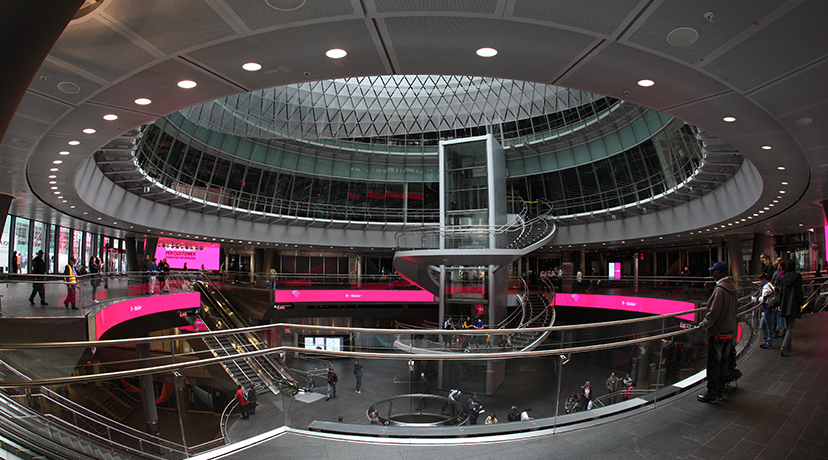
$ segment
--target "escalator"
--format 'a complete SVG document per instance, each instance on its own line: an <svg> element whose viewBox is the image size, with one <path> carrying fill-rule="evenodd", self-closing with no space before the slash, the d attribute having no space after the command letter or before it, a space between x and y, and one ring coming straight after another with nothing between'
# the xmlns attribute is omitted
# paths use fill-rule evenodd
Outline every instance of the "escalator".
<svg viewBox="0 0 828 460"><path fill-rule="evenodd" d="M269 391L275 394L284 391L294 394L300 391L311 391L314 385L313 379L302 371L288 368L282 364L282 360L269 355L262 355L255 357L248 357L225 361L219 366L208 367L210 372L221 386L234 391L236 384L247 388L251 382L258 391ZM202 320L211 331L217 332L249 327L226 298L222 295L214 284L205 278L193 274L190 285L201 294L202 312ZM208 350L214 357L225 357L269 348L255 333L239 332L189 341L194 350Z"/></svg>

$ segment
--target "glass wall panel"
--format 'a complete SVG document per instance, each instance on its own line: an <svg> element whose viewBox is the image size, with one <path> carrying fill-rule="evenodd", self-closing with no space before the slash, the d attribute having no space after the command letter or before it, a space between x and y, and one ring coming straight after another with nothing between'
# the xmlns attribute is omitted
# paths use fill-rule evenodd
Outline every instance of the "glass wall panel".
<svg viewBox="0 0 828 460"><path fill-rule="evenodd" d="M81 262L79 261L82 260L82 244L83 232L75 230L72 233L72 248L71 255L75 257L77 262Z"/></svg>
<svg viewBox="0 0 828 460"><path fill-rule="evenodd" d="M7 216L4 226L2 230L2 235L0 235L0 273L9 273L10 269L10 250L9 252L11 237L10 232L11 216Z"/></svg>
<svg viewBox="0 0 828 460"><path fill-rule="evenodd" d="M17 217L15 220L15 227L14 246L13 251L17 251L17 263L19 264L18 271L20 273L28 273L29 258L29 234L30 222L28 219Z"/></svg>
<svg viewBox="0 0 828 460"><path fill-rule="evenodd" d="M70 237L70 233L68 228L60 227L58 234L58 261L56 269L58 271L63 271L63 266L67 264L71 246Z"/></svg>

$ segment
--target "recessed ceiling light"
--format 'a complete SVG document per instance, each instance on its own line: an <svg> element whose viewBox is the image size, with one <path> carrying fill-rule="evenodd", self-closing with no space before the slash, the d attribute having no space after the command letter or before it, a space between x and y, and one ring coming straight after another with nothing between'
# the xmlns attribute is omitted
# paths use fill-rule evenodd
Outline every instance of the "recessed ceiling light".
<svg viewBox="0 0 828 460"><path fill-rule="evenodd" d="M731 116L726 116L728 117L724 117L723 120L724 121L729 123L737 121L736 120L736 118Z"/></svg>
<svg viewBox="0 0 828 460"><path fill-rule="evenodd" d="M249 62L242 65L242 68L247 71L251 71L251 72L260 70L262 68L261 64L254 62Z"/></svg>
<svg viewBox="0 0 828 460"><path fill-rule="evenodd" d="M780 201L776 200L773 200L773 203L777 203Z"/></svg>
<svg viewBox="0 0 828 460"><path fill-rule="evenodd" d="M96 130L92 128L85 128L87 129L83 129L82 132L88 134L92 134L96 133Z"/></svg>
<svg viewBox="0 0 828 460"><path fill-rule="evenodd" d="M767 206L772 207L776 205L772 203L771 203Z"/></svg>
<svg viewBox="0 0 828 460"><path fill-rule="evenodd" d="M62 196L58 196L57 198L62 200L64 197Z"/></svg>
<svg viewBox="0 0 828 460"><path fill-rule="evenodd" d="M80 141L76 140L71 140L67 142L68 145L75 146L80 144Z"/></svg>
<svg viewBox="0 0 828 460"><path fill-rule="evenodd" d="M57 186L53 186L49 188L52 190L57 190L58 188Z"/></svg>
<svg viewBox="0 0 828 460"><path fill-rule="evenodd" d="M75 205L71 205L70 208L71 209L77 208L76 207Z"/></svg>
<svg viewBox="0 0 828 460"><path fill-rule="evenodd" d="M53 194L58 195L60 195L61 192L57 191L54 191Z"/></svg>
<svg viewBox="0 0 828 460"><path fill-rule="evenodd" d="M102 118L107 121L113 121L118 119L118 116L114 114L107 114L102 117Z"/></svg>
<svg viewBox="0 0 828 460"><path fill-rule="evenodd" d="M84 215L87 215L89 213L87 212L83 212Z"/></svg>
<svg viewBox="0 0 828 460"><path fill-rule="evenodd" d="M784 166L778 166L777 169L780 170L784 170L787 168Z"/></svg>
<svg viewBox="0 0 828 460"><path fill-rule="evenodd" d="M55 172L59 171L59 168L50 168L49 170L53 172Z"/></svg>
<svg viewBox="0 0 828 460"><path fill-rule="evenodd" d="M782 184L780 185L786 185L790 184L786 181L784 181L780 183Z"/></svg>
<svg viewBox="0 0 828 460"><path fill-rule="evenodd" d="M143 106L151 104L152 102L150 99L146 98L137 98L134 102L135 104Z"/></svg>
<svg viewBox="0 0 828 460"><path fill-rule="evenodd" d="M113 222L113 225L117 225L117 222Z"/></svg>
<svg viewBox="0 0 828 460"><path fill-rule="evenodd" d="M53 160L52 163L55 164L62 164L63 161L61 160Z"/></svg>
<svg viewBox="0 0 828 460"><path fill-rule="evenodd" d="M56 181L49 181L49 184L55 184L58 182Z"/></svg>
<svg viewBox="0 0 828 460"><path fill-rule="evenodd" d="M103 218L99 217L98 216L97 220L101 220Z"/></svg>
<svg viewBox="0 0 828 460"><path fill-rule="evenodd" d="M767 207L762 208L765 210L769 210L771 208Z"/></svg>
<svg viewBox="0 0 828 460"><path fill-rule="evenodd" d="M654 81L652 80L646 79L642 79L637 82L638 85L644 87L650 87L654 85Z"/></svg>
<svg viewBox="0 0 828 460"><path fill-rule="evenodd" d="M498 52L496 49L488 47L484 47L477 50L476 54L481 57L492 57L498 54Z"/></svg>
<svg viewBox="0 0 828 460"><path fill-rule="evenodd" d="M756 213L753 214L754 218L755 217L759 215Z"/></svg>
<svg viewBox="0 0 828 460"><path fill-rule="evenodd" d="M48 178L53 179L57 177L56 175L49 175Z"/></svg>
<svg viewBox="0 0 828 460"><path fill-rule="evenodd" d="M744 218L742 218L741 221L744 222L747 220Z"/></svg>
<svg viewBox="0 0 828 460"><path fill-rule="evenodd" d="M344 57L347 55L347 51L338 48L334 48L329 50L325 52L326 56L332 59L339 59Z"/></svg>
<svg viewBox="0 0 828 460"><path fill-rule="evenodd" d="M70 152L68 151L61 151L60 150L59 155L66 156L70 154Z"/></svg>
<svg viewBox="0 0 828 460"><path fill-rule="evenodd" d="M803 223L799 223L800 228L801 226L805 226L804 225Z"/></svg>
<svg viewBox="0 0 828 460"><path fill-rule="evenodd" d="M783 194L787 192L783 190L782 190L778 192L781 194Z"/></svg>
<svg viewBox="0 0 828 460"><path fill-rule="evenodd" d="M772 148L772 146L768 145L763 145L761 148L764 150L771 150Z"/></svg>
<svg viewBox="0 0 828 460"><path fill-rule="evenodd" d="M762 214L766 212L763 210L758 211L759 214Z"/></svg>
<svg viewBox="0 0 828 460"><path fill-rule="evenodd" d="M197 86L197 82L190 80L182 80L177 83L177 86L183 89L191 89Z"/></svg>
<svg viewBox="0 0 828 460"><path fill-rule="evenodd" d="M68 203L68 200L62 200L62 203ZM58 197L61 198L63 197Z"/></svg>

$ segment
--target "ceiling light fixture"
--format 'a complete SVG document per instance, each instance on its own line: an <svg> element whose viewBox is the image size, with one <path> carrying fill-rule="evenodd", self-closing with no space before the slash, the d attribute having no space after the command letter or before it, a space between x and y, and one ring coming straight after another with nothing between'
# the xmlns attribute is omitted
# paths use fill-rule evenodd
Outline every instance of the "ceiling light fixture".
<svg viewBox="0 0 828 460"><path fill-rule="evenodd" d="M76 140L71 140L67 142L68 145L75 146L80 144L80 141Z"/></svg>
<svg viewBox="0 0 828 460"><path fill-rule="evenodd" d="M53 194L58 195L60 195L61 192L57 191L54 191Z"/></svg>
<svg viewBox="0 0 828 460"><path fill-rule="evenodd" d="M333 48L325 52L326 56L332 59L339 59L343 58L347 55L347 51L337 48Z"/></svg>
<svg viewBox="0 0 828 460"><path fill-rule="evenodd" d="M53 160L52 163L55 164L62 164L63 161L61 160Z"/></svg>
<svg viewBox="0 0 828 460"><path fill-rule="evenodd" d="M777 169L780 170L784 170L787 168L784 166L778 166Z"/></svg>
<svg viewBox="0 0 828 460"><path fill-rule="evenodd" d="M70 152L68 151L61 151L60 150L59 155L66 156L70 154Z"/></svg>
<svg viewBox="0 0 828 460"><path fill-rule="evenodd" d="M786 191L782 190L780 190L779 193L782 194L786 193Z"/></svg>
<svg viewBox="0 0 828 460"><path fill-rule="evenodd" d="M650 87L654 85L655 84L653 80L646 79L642 79L637 82L638 85L642 87Z"/></svg>
<svg viewBox="0 0 828 460"><path fill-rule="evenodd" d="M58 188L57 186L53 186L49 188L52 190L57 190Z"/></svg>
<svg viewBox="0 0 828 460"><path fill-rule="evenodd" d="M145 106L151 104L152 102L150 99L146 98L138 98L134 100L134 103L137 105Z"/></svg>
<svg viewBox="0 0 828 460"><path fill-rule="evenodd" d="M771 150L772 148L772 146L768 145L763 145L761 148L764 150Z"/></svg>
<svg viewBox="0 0 828 460"><path fill-rule="evenodd" d="M58 176L54 175L49 175L48 178L53 179L54 179Z"/></svg>
<svg viewBox="0 0 828 460"><path fill-rule="evenodd" d="M262 68L261 64L254 62L249 62L242 65L242 68L247 71L254 72L259 70Z"/></svg>
<svg viewBox="0 0 828 460"><path fill-rule="evenodd" d="M479 48L476 52L477 55L485 58L492 57L498 54L498 52L496 49L489 47L482 47L484 48Z"/></svg>
<svg viewBox="0 0 828 460"><path fill-rule="evenodd" d="M784 181L780 183L782 184L780 185L788 185L790 184L786 181Z"/></svg>
<svg viewBox="0 0 828 460"><path fill-rule="evenodd" d="M102 118L107 121L114 121L118 119L119 118L117 115L113 114L107 114L102 117Z"/></svg>
<svg viewBox="0 0 828 460"><path fill-rule="evenodd" d="M191 89L197 86L197 82L190 80L182 80L177 83L177 86L183 89Z"/></svg>
<svg viewBox="0 0 828 460"><path fill-rule="evenodd" d="M92 128L87 128L82 130L82 132L86 134L92 134L96 133L96 130Z"/></svg>
<svg viewBox="0 0 828 460"><path fill-rule="evenodd" d="M55 172L59 171L59 168L50 168L49 171Z"/></svg>
<svg viewBox="0 0 828 460"><path fill-rule="evenodd" d="M736 118L731 116L728 116L723 118L723 121L730 123L735 122L736 120Z"/></svg>

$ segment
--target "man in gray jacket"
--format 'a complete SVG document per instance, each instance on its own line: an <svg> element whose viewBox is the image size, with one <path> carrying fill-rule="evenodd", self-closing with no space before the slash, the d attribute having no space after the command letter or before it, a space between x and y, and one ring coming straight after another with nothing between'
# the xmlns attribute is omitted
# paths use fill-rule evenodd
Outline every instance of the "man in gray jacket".
<svg viewBox="0 0 828 460"><path fill-rule="evenodd" d="M734 344L733 339L736 333L737 325L736 313L737 301L736 288L732 280L728 275L728 265L722 261L717 261L709 270L713 279L716 283L714 290L706 305L708 309L704 319L699 323L699 327L707 330L708 337L707 366L707 393L698 396L699 402L714 403L723 398L726 377L729 367L729 362Z"/></svg>

